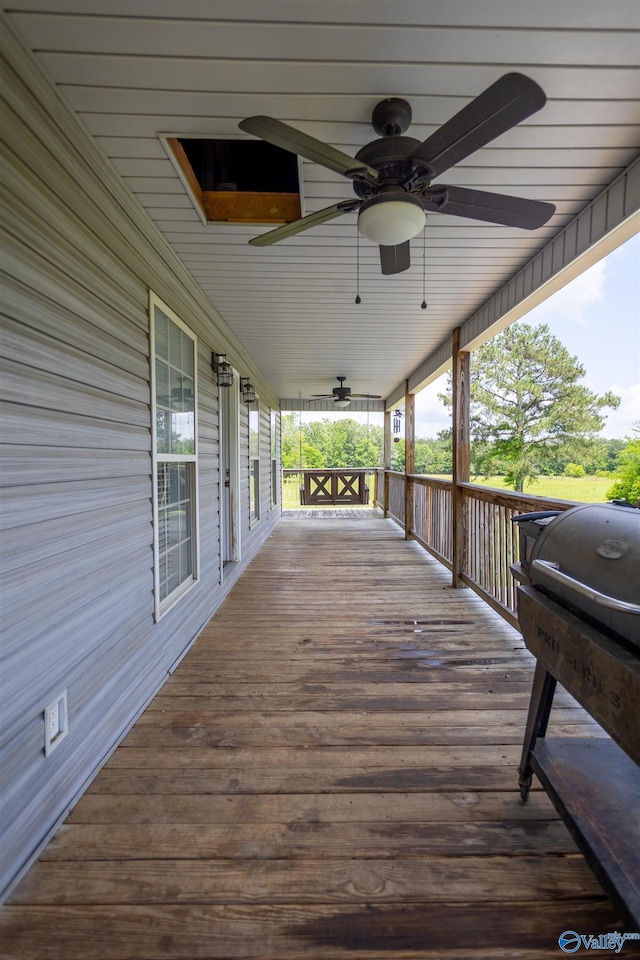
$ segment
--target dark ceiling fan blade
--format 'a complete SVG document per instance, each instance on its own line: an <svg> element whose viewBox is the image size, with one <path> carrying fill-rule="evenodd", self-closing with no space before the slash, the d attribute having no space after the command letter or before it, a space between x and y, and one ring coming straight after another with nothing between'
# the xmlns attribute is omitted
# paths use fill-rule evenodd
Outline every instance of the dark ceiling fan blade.
<svg viewBox="0 0 640 960"><path fill-rule="evenodd" d="M375 169L360 161L278 120L264 116L254 116L239 122L240 129L262 139L275 146L282 148L326 167L349 178L364 180L374 184L380 177Z"/></svg>
<svg viewBox="0 0 640 960"><path fill-rule="evenodd" d="M414 150L409 159L418 159L427 163L431 169L431 179L436 177L540 109L546 102L544 91L531 79L519 73L509 73L499 79L471 102Z"/></svg>
<svg viewBox="0 0 640 960"><path fill-rule="evenodd" d="M385 275L390 275L402 272L409 268L410 264L410 247L409 240L405 242L395 246L380 245L380 256L382 273Z"/></svg>
<svg viewBox="0 0 640 960"><path fill-rule="evenodd" d="M426 189L421 195L421 199L427 211L431 211L532 230L541 227L555 213L555 206L549 203L459 187L443 185Z"/></svg>
<svg viewBox="0 0 640 960"><path fill-rule="evenodd" d="M306 216L290 223L285 224L249 240L249 244L256 246L270 245L286 238L333 219L358 208L362 201L354 199L341 202Z"/></svg>
<svg viewBox="0 0 640 960"><path fill-rule="evenodd" d="M349 398L364 399L382 399L381 395L351 393Z"/></svg>

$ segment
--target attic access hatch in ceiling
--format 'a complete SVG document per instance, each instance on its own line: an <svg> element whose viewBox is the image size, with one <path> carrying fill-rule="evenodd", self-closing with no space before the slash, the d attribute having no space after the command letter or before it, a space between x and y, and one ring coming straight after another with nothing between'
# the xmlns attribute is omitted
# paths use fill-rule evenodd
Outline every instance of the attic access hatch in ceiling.
<svg viewBox="0 0 640 960"><path fill-rule="evenodd" d="M203 222L270 224L288 223L296 220L302 216L300 192L299 162L297 156L279 147L260 141L165 137L162 138Z"/></svg>

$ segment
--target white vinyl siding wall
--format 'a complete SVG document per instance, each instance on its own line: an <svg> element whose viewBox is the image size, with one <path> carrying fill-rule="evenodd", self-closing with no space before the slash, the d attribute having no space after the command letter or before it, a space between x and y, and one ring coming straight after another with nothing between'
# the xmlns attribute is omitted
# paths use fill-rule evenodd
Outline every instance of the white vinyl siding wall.
<svg viewBox="0 0 640 960"><path fill-rule="evenodd" d="M263 522L242 532L242 558L220 585L218 390L211 366L211 352L225 350L236 368L250 377L270 405L278 403L269 387L107 161L9 30L0 39L4 51L2 96L6 199L0 234L2 279L3 533L0 765L3 775L0 795L2 870L0 890L9 891L156 691L160 688L280 517L263 506ZM149 310L151 289L196 338L198 477L194 482L199 504L200 552L197 582L156 623L154 581L153 454ZM43 709L67 689L69 733L50 756L45 758ZM249 458L246 413L241 423L241 456ZM242 516L249 517L247 484L242 488ZM269 450L260 450L266 473Z"/></svg>

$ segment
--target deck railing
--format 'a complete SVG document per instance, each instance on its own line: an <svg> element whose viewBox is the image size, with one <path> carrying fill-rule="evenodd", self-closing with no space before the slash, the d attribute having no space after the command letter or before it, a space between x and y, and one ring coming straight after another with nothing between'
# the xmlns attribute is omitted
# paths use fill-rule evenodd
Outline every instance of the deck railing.
<svg viewBox="0 0 640 960"><path fill-rule="evenodd" d="M388 471L388 478L389 489L388 498L388 514L401 525L404 526L405 522L405 489L406 483L404 474Z"/></svg>
<svg viewBox="0 0 640 960"><path fill-rule="evenodd" d="M511 519L519 514L543 510L565 510L575 506L574 502L483 487L470 483L462 483L457 485L460 496L461 521L464 531L464 549L460 564L460 580L476 592L511 624L517 627L516 596L516 583L510 572L510 564L518 560L518 532ZM406 475L387 470L388 500L386 506L382 492L385 487L384 471L379 471L377 486L380 506L416 540L451 570L454 563L453 548L454 502L452 481L420 475ZM405 496L407 485L411 485L413 512L410 523L405 525Z"/></svg>
<svg viewBox="0 0 640 960"><path fill-rule="evenodd" d="M449 481L413 475L410 479L414 489L413 496L414 515L410 530L411 535L451 570L453 546L452 494L453 484Z"/></svg>

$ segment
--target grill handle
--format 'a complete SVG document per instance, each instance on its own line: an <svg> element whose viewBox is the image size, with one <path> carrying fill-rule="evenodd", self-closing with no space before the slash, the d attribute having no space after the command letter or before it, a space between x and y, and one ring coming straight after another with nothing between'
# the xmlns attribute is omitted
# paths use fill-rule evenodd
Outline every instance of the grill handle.
<svg viewBox="0 0 640 960"><path fill-rule="evenodd" d="M531 564L531 568L542 572L551 579L564 586L569 587L581 596L592 601L597 604L611 610L638 615L640 615L640 605L616 599L598 591L560 571L554 562L540 559L534 559Z"/></svg>

